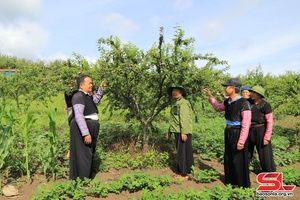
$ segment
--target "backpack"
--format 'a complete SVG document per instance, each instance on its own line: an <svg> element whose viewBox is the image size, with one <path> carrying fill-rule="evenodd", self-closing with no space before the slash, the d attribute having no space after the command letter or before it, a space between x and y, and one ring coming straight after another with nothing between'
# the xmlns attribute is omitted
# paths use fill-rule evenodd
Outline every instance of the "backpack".
<svg viewBox="0 0 300 200"><path fill-rule="evenodd" d="M74 117L72 106L72 99L74 94L78 92L78 90L72 90L74 91L70 91L72 92L70 93L65 92L64 94L66 107L67 109L68 118L69 126L71 121Z"/></svg>

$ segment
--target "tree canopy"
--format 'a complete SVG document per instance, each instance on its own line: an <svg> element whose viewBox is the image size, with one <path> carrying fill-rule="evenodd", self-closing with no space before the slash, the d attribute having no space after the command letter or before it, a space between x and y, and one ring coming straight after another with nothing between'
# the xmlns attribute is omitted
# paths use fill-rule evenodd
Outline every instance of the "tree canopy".
<svg viewBox="0 0 300 200"><path fill-rule="evenodd" d="M222 70L213 70L213 66L219 64L226 64L226 61L221 61L210 54L203 55L194 53L194 38L185 38L183 30L179 27L175 27L175 33L172 44L165 43L165 38L163 32L163 28L160 29L159 42L154 44L149 50L145 52L131 43L126 44L122 44L118 37L100 38L98 41L98 45L101 56L98 61L97 70L98 76L108 83L107 97L109 101L109 105L111 109L128 109L131 116L136 118L141 124L143 128L143 144L147 146L149 128L154 119L170 104L170 98L167 93L167 88L175 83L180 84L187 88L189 99L194 103L199 97L199 93L204 85L208 86L212 84L213 78L222 79ZM204 60L208 62L204 67L200 68L194 62L198 59Z"/></svg>

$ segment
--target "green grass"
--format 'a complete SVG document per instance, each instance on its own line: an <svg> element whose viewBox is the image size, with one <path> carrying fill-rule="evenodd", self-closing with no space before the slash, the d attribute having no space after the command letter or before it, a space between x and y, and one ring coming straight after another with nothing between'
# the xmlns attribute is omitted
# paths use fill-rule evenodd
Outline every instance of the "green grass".
<svg viewBox="0 0 300 200"><path fill-rule="evenodd" d="M29 112L34 114L37 119L33 125L28 135L29 139L28 146L30 169L32 174L39 170L49 175L52 170L57 176L62 177L66 176L68 163L65 159L65 154L69 147L69 126L66 120L66 115L64 99L63 93L44 103L36 102L32 102L29 108ZM102 112L106 107L108 102L104 98L99 105L100 133L98 144L102 148L98 155L98 159L99 163L109 163L111 160L104 156L109 154L114 158L113 154L120 155L120 159L116 159L114 164L119 168L137 168L150 167L149 163L144 163L132 160L131 157L140 160L146 156L142 154L141 147L142 130L139 122L133 119L128 121L126 118L126 112L120 110L109 112ZM193 148L195 153L201 156L202 159L209 160L217 159L222 162L224 149L223 132L224 132L225 120L223 114L214 112L210 107L201 112L200 106L196 104L197 112L195 115L193 127ZM154 120L149 139L149 143L154 151L148 155L156 163L156 167L169 165L171 168L174 164L174 155L175 147L173 142L174 138L169 141L165 141L165 135L168 129L169 108L160 114L155 122ZM292 151L297 141L295 137L296 129L283 129L279 126L275 126L273 140L275 158L278 165L286 165L299 161L299 155ZM22 132L24 127L20 126L26 119L26 115L20 115L18 111L16 114L18 120L14 125L14 134L16 137L13 142L12 151L9 152L10 159L6 164L5 168L9 168L11 173L16 177L21 176L26 172L22 164L23 160ZM49 134L51 134L48 114L52 109L56 109L55 118L57 137L56 143L51 143ZM53 159L49 153L53 146L56 150L55 158L57 162L55 170L49 166L53 166ZM153 153L157 151L159 153L168 152L169 159L164 156L153 159ZM106 169L110 166L102 166L98 169Z"/></svg>

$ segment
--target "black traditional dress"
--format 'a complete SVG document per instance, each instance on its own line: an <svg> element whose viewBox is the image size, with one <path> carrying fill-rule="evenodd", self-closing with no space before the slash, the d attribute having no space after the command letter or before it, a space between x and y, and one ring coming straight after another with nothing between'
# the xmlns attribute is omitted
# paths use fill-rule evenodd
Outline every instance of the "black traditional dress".
<svg viewBox="0 0 300 200"><path fill-rule="evenodd" d="M73 118L70 123L70 179L77 179L79 176L82 180L85 178L91 178L93 170L93 160L95 152L96 146L96 142L98 137L100 125L98 120L85 119L89 132L92 137L92 144L85 144L84 139L78 126L75 119ZM96 113L99 113L95 103L93 101L92 96L86 94L79 90L72 98L72 105L81 104L85 106L83 115L86 116ZM76 113L73 114L76 115Z"/></svg>
<svg viewBox="0 0 300 200"><path fill-rule="evenodd" d="M240 187L250 187L249 167L248 156L248 138L244 144L244 148L241 150L237 150L237 144L240 137L241 126L226 126L224 133L225 146L224 161L225 180L225 184L236 185ZM234 121L237 122L237 121L241 122L242 118L241 113L247 110L251 110L249 102L245 98L241 98L237 100L229 103L229 99L224 101L225 109L225 116L226 120Z"/></svg>
<svg viewBox="0 0 300 200"><path fill-rule="evenodd" d="M265 117L265 115L270 114L272 114L272 110L271 105L267 102L263 100L258 104L255 104L253 100L249 100L251 107L252 115L251 126L249 134L249 146L250 160L252 159L254 150L254 147L256 147L258 154L261 167L262 171L265 172L275 172L276 170L276 166L274 160L271 140L269 138L268 144L264 146L264 140L268 121ZM268 122L271 123L273 122Z"/></svg>

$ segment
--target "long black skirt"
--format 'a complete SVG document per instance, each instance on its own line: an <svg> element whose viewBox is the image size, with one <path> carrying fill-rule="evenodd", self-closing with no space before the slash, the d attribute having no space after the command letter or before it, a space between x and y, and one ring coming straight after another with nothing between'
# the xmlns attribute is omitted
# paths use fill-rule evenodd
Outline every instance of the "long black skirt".
<svg viewBox="0 0 300 200"><path fill-rule="evenodd" d="M84 137L82 137L81 133L75 120L73 119L70 123L70 171L69 178L73 180L77 179L77 177L79 177L83 180L85 178L91 178L93 170L93 162L94 156L96 149L96 144L99 132L100 125L98 121L92 120L87 120L87 125L90 133L92 137L92 143L90 144L85 144L84 141Z"/></svg>
<svg viewBox="0 0 300 200"><path fill-rule="evenodd" d="M272 144L270 140L267 146L263 144L265 132L265 126L260 126L262 127L256 127L250 128L249 137L249 149L250 159L252 159L254 151L254 147L256 147L259 157L260 165L261 163L262 172L275 172L276 170L276 166L274 160L272 146Z"/></svg>
<svg viewBox="0 0 300 200"><path fill-rule="evenodd" d="M191 168L194 164L193 152L192 145L192 134L187 134L188 138L187 141L183 142L181 138L181 134L179 133L174 133L175 137L175 142L177 153L178 169L178 173L182 175L186 175L190 173L191 173Z"/></svg>
<svg viewBox="0 0 300 200"><path fill-rule="evenodd" d="M237 186L246 188L250 187L249 167L248 156L248 138L246 141L244 145L244 149L242 150L237 150L237 145L240 135L240 128L226 128L225 131L225 145L224 164L225 180L225 184L237 185Z"/></svg>

